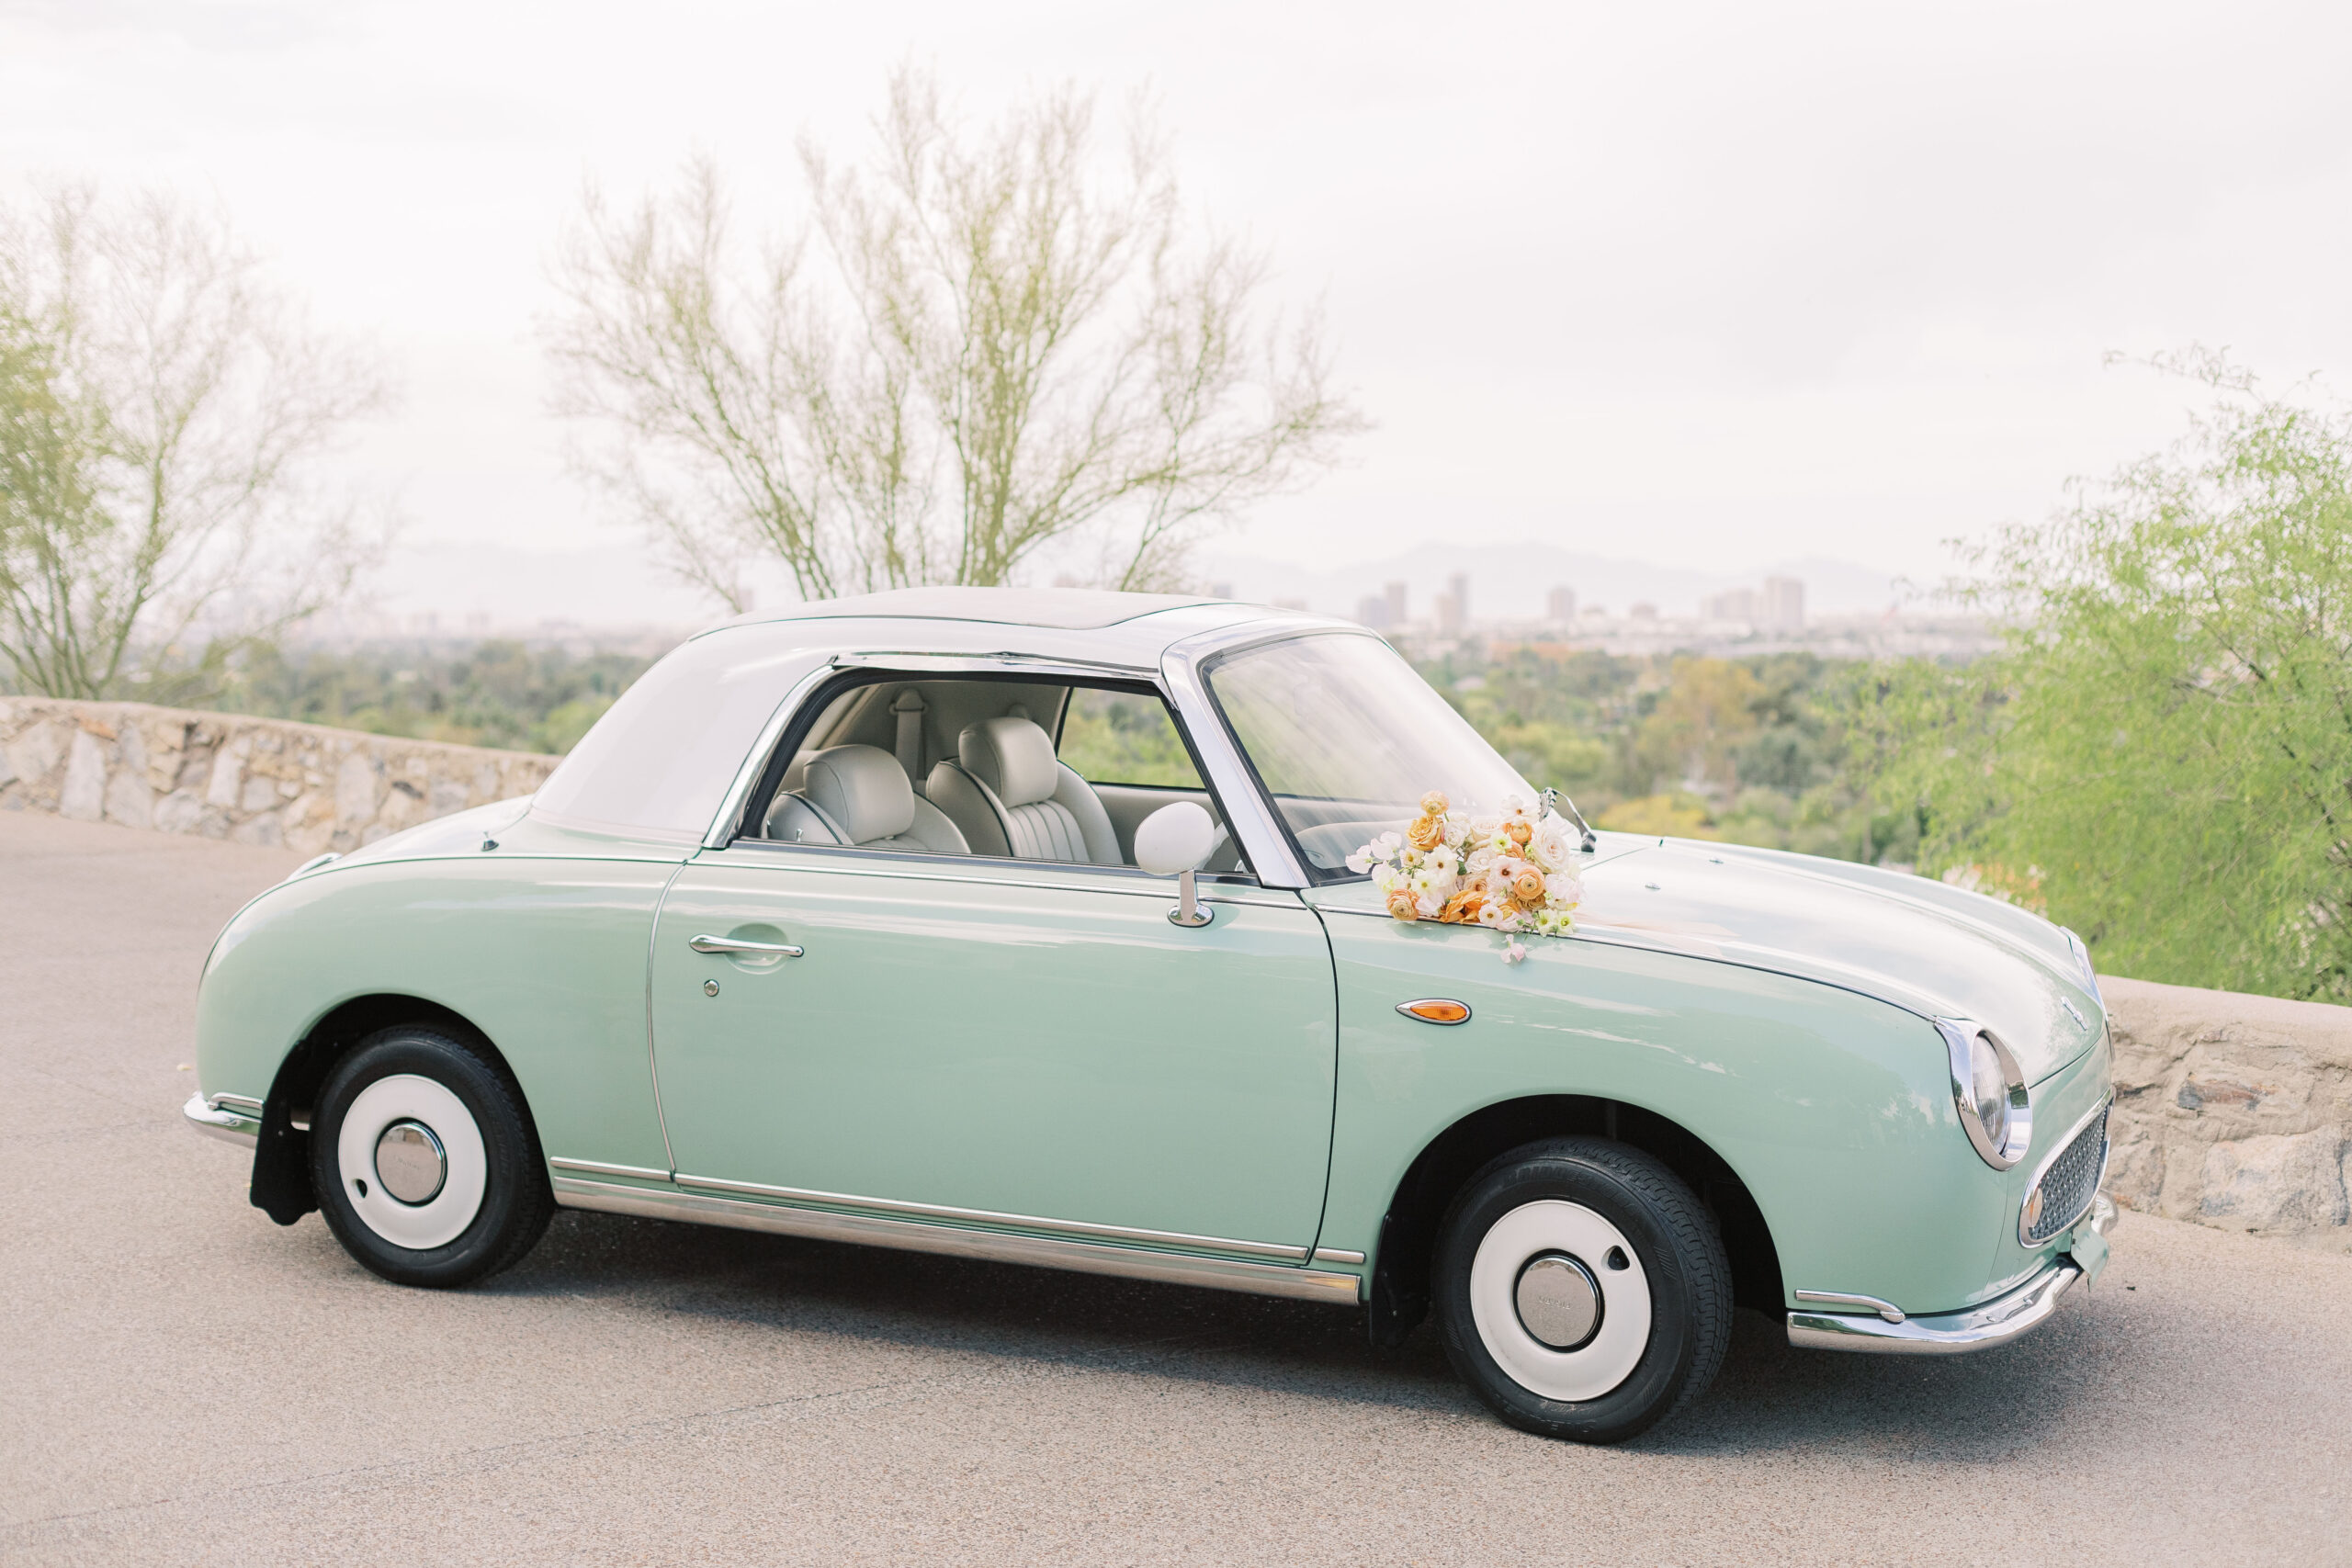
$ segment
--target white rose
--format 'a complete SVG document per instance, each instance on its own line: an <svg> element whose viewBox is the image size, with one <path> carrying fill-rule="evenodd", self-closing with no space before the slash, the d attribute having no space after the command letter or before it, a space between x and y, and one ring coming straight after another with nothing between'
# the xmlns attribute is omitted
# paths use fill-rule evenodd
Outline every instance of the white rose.
<svg viewBox="0 0 2352 1568"><path fill-rule="evenodd" d="M1548 873L1562 871L1568 865L1575 852L1571 849L1566 836L1547 822L1540 828L1528 847L1529 857L1542 869Z"/></svg>
<svg viewBox="0 0 2352 1568"><path fill-rule="evenodd" d="M1580 902L1584 889L1580 878L1569 872L1556 872L1545 877L1546 903L1565 909Z"/></svg>

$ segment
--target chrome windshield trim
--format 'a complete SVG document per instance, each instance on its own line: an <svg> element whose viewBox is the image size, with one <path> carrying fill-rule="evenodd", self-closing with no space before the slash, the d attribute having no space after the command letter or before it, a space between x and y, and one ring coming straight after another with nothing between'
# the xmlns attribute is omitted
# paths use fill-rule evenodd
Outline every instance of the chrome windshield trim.
<svg viewBox="0 0 2352 1568"><path fill-rule="evenodd" d="M2006 1344L2037 1328L2056 1311L2060 1298L2084 1273L2071 1258L2060 1257L2020 1288L1991 1302L1959 1313L1909 1317L1899 1323L1887 1322L1878 1315L1853 1315L1823 1312L1791 1311L1787 1318L1788 1343L1798 1348L1897 1354L1941 1355L1965 1353Z"/></svg>
<svg viewBox="0 0 2352 1568"><path fill-rule="evenodd" d="M1374 635L1304 618L1295 622L1251 622L1203 634L1170 646L1161 660L1162 681L1196 745L1212 787L1262 886L1304 890L1316 883L1295 852L1290 839L1218 713L1198 667L1209 656L1305 635Z"/></svg>
<svg viewBox="0 0 2352 1568"><path fill-rule="evenodd" d="M2045 1153L2034 1168L2020 1198L2017 1228L2020 1244L2031 1250L2049 1245L2079 1224L2084 1214L2089 1213L2097 1202L2112 1150L2111 1135L2103 1135L2098 1174L2090 1184L2091 1192L2080 1210L2038 1242L2031 1238L2026 1214L2031 1200L2054 1165L2093 1122L2110 1111L2115 1093L2110 1087L2086 1113L2072 1125Z"/></svg>
<svg viewBox="0 0 2352 1568"><path fill-rule="evenodd" d="M1023 654L1009 651L978 655L946 655L912 651L876 650L837 655L831 663L836 669L876 668L922 673L995 673L1016 672L1092 680L1114 677L1151 682L1156 672L1149 663L1133 663Z"/></svg>
<svg viewBox="0 0 2352 1568"><path fill-rule="evenodd" d="M211 1102L199 1093L191 1096L183 1106L183 1117L198 1132L250 1148L256 1146L261 1127L261 1109L257 1103L247 1110L242 1097L216 1096Z"/></svg>
<svg viewBox="0 0 2352 1568"><path fill-rule="evenodd" d="M563 1206L1019 1264L1352 1306L1359 1302L1364 1282L1359 1276L1277 1264L1204 1257L1101 1243L983 1230L731 1198L714 1193L621 1187L571 1177L556 1177L552 1183L557 1201Z"/></svg>
<svg viewBox="0 0 2352 1568"><path fill-rule="evenodd" d="M792 1204L835 1206L877 1214L902 1215L961 1224L983 1224L1158 1246L1201 1249L1303 1261L1309 1256L1307 1247L1227 1239L1127 1227L751 1183L679 1173L672 1179L679 1187L737 1194Z"/></svg>

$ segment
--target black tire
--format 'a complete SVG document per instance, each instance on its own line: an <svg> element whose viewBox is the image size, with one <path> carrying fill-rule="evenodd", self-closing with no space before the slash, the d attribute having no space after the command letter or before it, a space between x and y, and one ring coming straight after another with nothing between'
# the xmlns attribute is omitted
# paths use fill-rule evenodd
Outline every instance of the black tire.
<svg viewBox="0 0 2352 1568"><path fill-rule="evenodd" d="M311 1137L311 1173L322 1216L346 1250L367 1269L397 1284L442 1288L460 1286L508 1268L528 1254L552 1218L554 1204L537 1143L517 1087L477 1047L440 1027L407 1024L371 1034L334 1066L315 1107ZM343 1145L374 1139L387 1117L429 1126L444 1175L429 1200L417 1204L397 1201L365 1150L347 1170Z"/></svg>
<svg viewBox="0 0 2352 1568"><path fill-rule="evenodd" d="M1493 1160L1464 1185L1442 1223L1433 1263L1434 1302L1449 1359L1460 1375L1505 1422L1538 1435L1589 1443L1614 1443L1634 1437L1693 1402L1712 1382L1727 1354L1734 1302L1729 1263L1716 1226L1690 1189L1654 1157L1619 1143L1581 1135L1532 1143Z"/></svg>

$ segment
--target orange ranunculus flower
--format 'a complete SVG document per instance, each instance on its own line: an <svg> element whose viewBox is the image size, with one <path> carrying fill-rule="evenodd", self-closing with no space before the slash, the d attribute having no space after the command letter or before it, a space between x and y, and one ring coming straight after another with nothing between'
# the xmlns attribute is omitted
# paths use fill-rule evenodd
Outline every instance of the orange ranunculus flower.
<svg viewBox="0 0 2352 1568"><path fill-rule="evenodd" d="M1386 905L1388 912L1398 920L1412 921L1419 918L1415 897L1409 890L1399 888L1387 895Z"/></svg>
<svg viewBox="0 0 2352 1568"><path fill-rule="evenodd" d="M1524 818L1517 818L1507 824L1506 832L1513 842L1522 847L1526 846L1533 838L1533 825Z"/></svg>
<svg viewBox="0 0 2352 1568"><path fill-rule="evenodd" d="M1430 818L1442 818L1449 807L1450 803L1447 796L1441 792L1432 791L1426 794L1419 802L1421 815Z"/></svg>
<svg viewBox="0 0 2352 1568"><path fill-rule="evenodd" d="M1532 866L1521 868L1511 880L1510 890L1515 900L1523 908L1540 908L1544 900L1545 887L1543 874Z"/></svg>
<svg viewBox="0 0 2352 1568"><path fill-rule="evenodd" d="M1475 887L1459 890L1448 899L1438 919L1442 923L1461 923L1474 921L1487 900L1483 890Z"/></svg>
<svg viewBox="0 0 2352 1568"><path fill-rule="evenodd" d="M1415 849L1425 852L1435 849L1442 841L1442 825L1437 817L1423 815L1413 819L1408 829L1407 838Z"/></svg>

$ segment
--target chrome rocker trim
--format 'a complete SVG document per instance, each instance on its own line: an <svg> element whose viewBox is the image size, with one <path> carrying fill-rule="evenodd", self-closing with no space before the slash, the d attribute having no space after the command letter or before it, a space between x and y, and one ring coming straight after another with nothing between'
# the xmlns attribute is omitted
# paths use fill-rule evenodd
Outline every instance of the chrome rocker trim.
<svg viewBox="0 0 2352 1568"><path fill-rule="evenodd" d="M558 1203L569 1207L978 1258L1353 1306L1363 1285L1359 1276L1281 1265L1194 1256L1140 1247L1023 1235L724 1197L714 1193L625 1187L557 1175L551 1181Z"/></svg>
<svg viewBox="0 0 2352 1568"><path fill-rule="evenodd" d="M249 1148L256 1147L262 1122L262 1107L241 1097L221 1095L209 1101L201 1092L191 1096L183 1107L183 1116L196 1131Z"/></svg>
<svg viewBox="0 0 2352 1568"><path fill-rule="evenodd" d="M1962 1312L1930 1316L1909 1316L1900 1322L1888 1322L1880 1315L1858 1315L1796 1310L1788 1314L1787 1332L1790 1344L1796 1348L1897 1354L1946 1355L1984 1349L2011 1342L2039 1326L2055 1312L2060 1298L2084 1273L2071 1258L2061 1256L2025 1285L1992 1302Z"/></svg>

